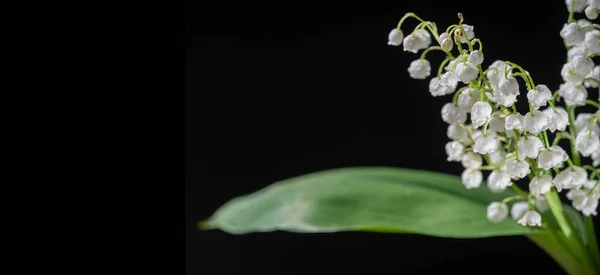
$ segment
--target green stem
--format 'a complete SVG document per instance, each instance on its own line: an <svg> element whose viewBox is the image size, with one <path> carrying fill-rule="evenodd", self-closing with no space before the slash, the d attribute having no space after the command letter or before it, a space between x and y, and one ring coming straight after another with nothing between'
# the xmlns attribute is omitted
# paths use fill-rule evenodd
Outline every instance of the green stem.
<svg viewBox="0 0 600 275"><path fill-rule="evenodd" d="M466 33L462 25L462 19L458 27L459 27L461 32L467 43L469 50L469 52L472 52L473 50L473 46ZM461 41L458 42L461 43ZM458 39L461 40L463 39Z"/></svg>
<svg viewBox="0 0 600 275"><path fill-rule="evenodd" d="M571 146L571 153L573 160L574 164L578 166L580 165L580 157L579 153L576 149L575 144L576 135L575 132L574 113L575 107L573 106L567 106L567 110L569 123L568 129L569 127L569 132L571 136L570 140Z"/></svg>
<svg viewBox="0 0 600 275"><path fill-rule="evenodd" d="M438 69L438 73L437 76L439 80L440 78L440 76L445 66L451 59L452 58L446 57L442 62Z"/></svg>
<svg viewBox="0 0 600 275"><path fill-rule="evenodd" d="M599 109L600 109L600 103L597 102L593 100L588 100L590 99L586 100L586 104L593 106Z"/></svg>
<svg viewBox="0 0 600 275"><path fill-rule="evenodd" d="M423 60L428 52L432 51L433 50L438 50L443 51L443 49L439 46L433 46L431 47L430 47L423 51L420 57L420 60Z"/></svg>
<svg viewBox="0 0 600 275"><path fill-rule="evenodd" d="M556 135L554 141L553 139L552 145L557 145L561 139L566 138L570 139L571 137L569 133L564 132L560 132L560 133Z"/></svg>
<svg viewBox="0 0 600 275"><path fill-rule="evenodd" d="M417 16L413 13L406 13L400 20L397 26L398 29L400 29L403 23L407 18L411 17L415 18L421 22L424 22L424 20Z"/></svg>

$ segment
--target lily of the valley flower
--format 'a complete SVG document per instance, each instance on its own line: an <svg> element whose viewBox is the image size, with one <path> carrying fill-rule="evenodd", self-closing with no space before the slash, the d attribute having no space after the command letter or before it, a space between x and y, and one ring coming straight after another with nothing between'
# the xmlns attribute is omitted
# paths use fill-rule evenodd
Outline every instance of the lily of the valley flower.
<svg viewBox="0 0 600 275"><path fill-rule="evenodd" d="M419 29L410 34L405 37L403 41L404 51L415 53L422 49L425 49L429 47L431 43L431 35L425 30Z"/></svg>
<svg viewBox="0 0 600 275"><path fill-rule="evenodd" d="M549 88L545 85L538 85L533 89L529 90L527 94L527 97L529 101L536 110L543 106L546 106L546 102L552 99L552 93Z"/></svg>
<svg viewBox="0 0 600 275"><path fill-rule="evenodd" d="M487 208L487 216L490 221L496 223L502 222L507 216L509 211L508 207L505 203L497 202L492 202Z"/></svg>
<svg viewBox="0 0 600 275"><path fill-rule="evenodd" d="M427 78L430 74L431 70L430 62L428 60L424 59L418 59L413 61L412 61L408 69L409 74L411 78L418 79L423 79Z"/></svg>
<svg viewBox="0 0 600 275"><path fill-rule="evenodd" d="M551 190L552 184L552 177L549 175L541 175L543 176L538 176L531 179L529 186L530 191L533 196L538 197L547 193Z"/></svg>
<svg viewBox="0 0 600 275"><path fill-rule="evenodd" d="M400 29L396 28L395 28L389 33L388 38L388 45L397 46L401 45L404 38L403 32Z"/></svg>
<svg viewBox="0 0 600 275"><path fill-rule="evenodd" d="M483 175L481 171L477 169L465 169L461 175L462 182L464 186L468 189L478 188L481 184L483 179Z"/></svg>
<svg viewBox="0 0 600 275"><path fill-rule="evenodd" d="M471 119L473 127L478 128L491 118L492 108L489 103L488 103L484 101L478 101L472 106L471 111Z"/></svg>
<svg viewBox="0 0 600 275"><path fill-rule="evenodd" d="M568 114L565 109L559 106L560 107L555 107L556 111L555 112L552 108L548 108L542 111L546 116L548 119L548 130L552 132L559 131L565 131L567 126L569 125Z"/></svg>
<svg viewBox="0 0 600 275"><path fill-rule="evenodd" d="M541 216L537 211L533 210L529 210L524 214L522 218L517 221L520 224L524 226L541 226Z"/></svg>

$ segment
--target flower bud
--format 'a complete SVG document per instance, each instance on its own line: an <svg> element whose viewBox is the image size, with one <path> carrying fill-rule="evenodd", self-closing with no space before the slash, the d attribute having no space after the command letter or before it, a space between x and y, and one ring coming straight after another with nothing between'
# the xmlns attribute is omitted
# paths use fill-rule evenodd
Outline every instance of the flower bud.
<svg viewBox="0 0 600 275"><path fill-rule="evenodd" d="M466 60L474 65L478 65L482 64L484 60L484 56L482 52L478 50L476 50L470 53L468 59Z"/></svg>
<svg viewBox="0 0 600 275"><path fill-rule="evenodd" d="M453 43L454 45L452 38L447 34L449 33L443 33L439 36L440 46L444 52L450 52L453 48Z"/></svg>
<svg viewBox="0 0 600 275"><path fill-rule="evenodd" d="M598 16L597 8L591 5L584 9L585 14L588 19L593 20L597 18Z"/></svg>
<svg viewBox="0 0 600 275"><path fill-rule="evenodd" d="M403 31L397 28L395 28L389 33L388 38L388 45L394 46L398 46L401 45L404 38Z"/></svg>
<svg viewBox="0 0 600 275"><path fill-rule="evenodd" d="M464 186L468 189L478 188L481 185L483 177L482 172L476 169L465 169L461 175L462 182Z"/></svg>
<svg viewBox="0 0 600 275"><path fill-rule="evenodd" d="M446 123L451 124L463 124L466 120L467 116L465 112L457 106L452 103L447 103L442 107L441 114L442 118Z"/></svg>
<svg viewBox="0 0 600 275"><path fill-rule="evenodd" d="M490 174L487 179L490 186L494 188L505 188L512 185L511 179L508 173L501 171L493 170Z"/></svg>
<svg viewBox="0 0 600 275"><path fill-rule="evenodd" d="M483 160L481 155L472 152L468 152L462 155L461 163L465 169L476 169L482 166Z"/></svg>
<svg viewBox="0 0 600 275"><path fill-rule="evenodd" d="M487 216L490 221L494 223L498 223L501 222L507 217L508 213L508 207L506 204L499 202L492 202L487 208Z"/></svg>

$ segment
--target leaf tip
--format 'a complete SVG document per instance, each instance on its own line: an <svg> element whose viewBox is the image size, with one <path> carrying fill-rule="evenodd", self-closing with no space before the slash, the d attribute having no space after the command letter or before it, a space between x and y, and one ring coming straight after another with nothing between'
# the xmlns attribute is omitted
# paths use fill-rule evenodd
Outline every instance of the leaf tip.
<svg viewBox="0 0 600 275"><path fill-rule="evenodd" d="M206 219L208 220L199 221L197 224L198 229L201 230L210 230L217 229L217 226L213 223L211 219Z"/></svg>

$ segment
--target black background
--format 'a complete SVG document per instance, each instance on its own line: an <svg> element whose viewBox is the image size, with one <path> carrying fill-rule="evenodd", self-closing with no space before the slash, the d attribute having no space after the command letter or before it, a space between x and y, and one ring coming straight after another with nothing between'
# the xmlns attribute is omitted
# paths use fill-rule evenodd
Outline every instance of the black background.
<svg viewBox="0 0 600 275"><path fill-rule="evenodd" d="M439 272L470 274L522 274L548 269L550 274L563 274L559 266L540 249L524 237L504 237L481 239L445 239L422 236L366 233L298 234L279 232L233 236L220 231L200 232L194 223L210 216L217 208L231 198L252 192L279 180L325 169L354 166L391 166L424 169L457 174L463 170L459 162L447 163L444 149L447 126L439 116L442 105L451 100L451 96L433 98L428 91L429 80L410 79L407 70L410 62L419 56L387 45L387 35L406 12L414 12L424 19L434 21L440 30L458 22L457 11L464 14L466 24L475 25L475 35L483 41L486 67L498 59L513 61L525 67L532 75L536 84L545 84L555 91L561 82L560 69L566 58L566 51L559 33L568 15L564 1L463 1L420 1L371 2L348 2L335 4L296 2L238 4L230 2L213 3L194 1L186 3L186 113L186 274L281 274L326 272L336 274L435 274ZM443 56L440 52L434 51L427 55L435 72ZM406 35L418 22L410 19L402 26Z"/></svg>

